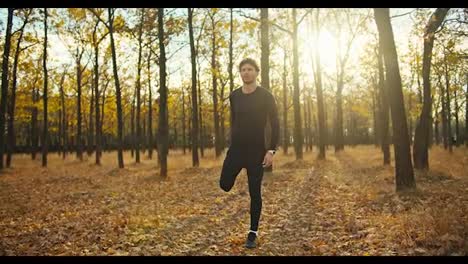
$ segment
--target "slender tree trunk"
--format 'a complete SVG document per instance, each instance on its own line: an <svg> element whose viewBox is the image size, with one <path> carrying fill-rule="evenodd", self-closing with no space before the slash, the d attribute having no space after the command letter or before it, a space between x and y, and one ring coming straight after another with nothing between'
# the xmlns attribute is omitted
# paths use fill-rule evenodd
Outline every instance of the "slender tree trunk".
<svg viewBox="0 0 468 264"><path fill-rule="evenodd" d="M313 115L312 108L312 103L311 94L312 90L308 93L307 100L308 118L308 122L309 126L308 131L308 138L309 150L312 151L313 151L313 146L312 127L312 118L311 116Z"/></svg>
<svg viewBox="0 0 468 264"><path fill-rule="evenodd" d="M230 94L233 92L234 88L234 84L233 65L233 16L233 8L230 8L230 26L229 45L229 63L228 67L229 79L229 90ZM229 118L229 126L232 127L231 118ZM231 133L229 136L229 141L231 145Z"/></svg>
<svg viewBox="0 0 468 264"><path fill-rule="evenodd" d="M198 86L197 84L198 89L199 109L199 120L200 140L200 148L201 156L203 159L204 155L204 150L205 146L204 142L205 134L203 123L202 112L202 103L201 90L201 86L199 74L200 71L198 71L197 74L197 80Z"/></svg>
<svg viewBox="0 0 468 264"><path fill-rule="evenodd" d="M413 139L413 124L412 119L410 114L409 113L407 120L409 128L408 132L409 134L410 145L413 144L412 137ZM412 103L413 99L411 95L411 93L409 93L408 104L408 112L411 113L412 109Z"/></svg>
<svg viewBox="0 0 468 264"><path fill-rule="evenodd" d="M449 9L450 8L438 8L431 17L426 27L424 34L423 70L423 107L419 121L416 127L414 144L413 149L413 155L414 165L416 169L420 169L429 170L429 165L428 151L429 143L429 133L431 128L430 121L432 110L432 103L430 79L430 71L434 38L435 33L443 21Z"/></svg>
<svg viewBox="0 0 468 264"><path fill-rule="evenodd" d="M451 153L453 152L452 143L452 138L453 138L451 126L451 109L450 88L450 76L448 67L449 67L446 55L446 53L444 53L444 62L445 74L446 90L445 88L446 94L446 100L447 120L447 140L449 152Z"/></svg>
<svg viewBox="0 0 468 264"><path fill-rule="evenodd" d="M261 78L261 86L266 89L270 90L269 67L269 57L270 53L269 40L269 28L268 8L260 8L261 15L260 24L261 38L261 72L260 70Z"/></svg>
<svg viewBox="0 0 468 264"><path fill-rule="evenodd" d="M221 150L220 146L221 142L220 137L220 130L219 123L220 121L218 107L219 109L218 102L218 89L217 85L218 77L218 71L216 53L217 53L216 32L216 24L212 16L212 34L211 38L212 44L212 54L211 58L212 76L212 88L213 110L215 142L215 154L218 158L221 154Z"/></svg>
<svg viewBox="0 0 468 264"><path fill-rule="evenodd" d="M222 153L226 147L225 125L225 100L224 93L226 85L226 83L222 83L220 95L221 102L220 107L221 107L220 112L220 136L221 134L220 141L220 149Z"/></svg>
<svg viewBox="0 0 468 264"><path fill-rule="evenodd" d="M377 130L378 132L378 127L377 112L376 107L377 109L376 96L375 90L374 88L372 95L372 107L373 121L373 125L374 143L375 147L378 147L379 145L379 140Z"/></svg>
<svg viewBox="0 0 468 264"><path fill-rule="evenodd" d="M48 28L47 23L47 16L48 18L47 8L44 8L44 43L43 62L44 78L43 101L43 119L42 144L42 166L45 167L47 166L48 141L48 86L48 82L47 59L47 32Z"/></svg>
<svg viewBox="0 0 468 264"><path fill-rule="evenodd" d="M80 63L82 55L84 50L80 52L79 51L77 47L76 69L77 73L77 133L76 146L77 156L80 160L81 161L83 160L82 153L82 123L81 104L81 92L82 92L81 88L82 74L81 63Z"/></svg>
<svg viewBox="0 0 468 264"><path fill-rule="evenodd" d="M286 156L288 153L289 140L288 127L288 99L287 74L286 59L287 57L286 50L284 50L283 67L283 79L282 77L283 85L283 130L284 128L283 137L283 151Z"/></svg>
<svg viewBox="0 0 468 264"><path fill-rule="evenodd" d="M175 119L174 124L174 136L172 142L172 147L175 149L177 149L178 145L178 140L177 123ZM171 147L171 144L168 145Z"/></svg>
<svg viewBox="0 0 468 264"><path fill-rule="evenodd" d="M66 153L68 149L67 146L67 130L68 126L67 125L65 97L64 90L64 83L66 72L64 72L61 78L59 89L60 91L60 95L61 109L62 117L61 121L62 127L61 131L62 145L62 158L65 159L66 157Z"/></svg>
<svg viewBox="0 0 468 264"><path fill-rule="evenodd" d="M382 136L380 135L382 134L381 130L382 124L382 120L380 119L382 110L382 103L380 99L380 93L377 78L378 80L378 73L377 71L377 76L373 81L372 83L374 96L373 100L375 101L374 116L374 130L375 142L375 146L381 148L382 144L381 140Z"/></svg>
<svg viewBox="0 0 468 264"><path fill-rule="evenodd" d="M309 149L309 132L308 115L307 102L307 98L305 94L304 94L303 98L304 98L303 112L304 120L304 142L306 151L310 150ZM306 89L304 85L304 90Z"/></svg>
<svg viewBox="0 0 468 264"><path fill-rule="evenodd" d="M185 99L184 88L182 88L182 143L183 153L185 156L186 152L186 142L185 129L186 131L185 124L185 118L186 120L185 113Z"/></svg>
<svg viewBox="0 0 468 264"><path fill-rule="evenodd" d="M192 125L191 119L193 110L191 107L192 105L192 101L190 93L192 91L189 91L188 95L188 99L189 101L187 105L188 108L189 106L189 110L188 117L189 115L187 122L188 127L187 132L187 144L188 144L187 148L189 152L192 152L191 146L192 146Z"/></svg>
<svg viewBox="0 0 468 264"><path fill-rule="evenodd" d="M159 108L158 142L158 154L160 165L160 176L167 179L167 165L168 143L168 119L167 98L166 75L166 58L164 40L164 8L158 8L158 30L159 48L160 54L159 58L160 64L160 87L159 91L160 95Z"/></svg>
<svg viewBox="0 0 468 264"><path fill-rule="evenodd" d="M443 141L444 149L448 149L448 135L447 116L447 111L446 107L447 107L445 95L445 89L441 82L441 75L438 75L439 84L440 88L441 105L442 109L441 113L442 117L442 137Z"/></svg>
<svg viewBox="0 0 468 264"><path fill-rule="evenodd" d="M117 61L115 49L115 45L113 35L113 19L114 11L112 8L108 8L109 26L109 30L111 46L113 66L113 70L115 83L116 93L117 114L118 126L118 147L117 145L118 153L118 158L119 168L124 168L123 151L122 152L123 146L123 136L122 138L123 128L122 108L121 101L121 91L117 68Z"/></svg>
<svg viewBox="0 0 468 264"><path fill-rule="evenodd" d="M260 8L261 17L260 21L261 41L261 72L260 70L261 78L261 86L266 89L270 91L270 72L269 74L270 67L269 56L270 58L269 25L269 19L268 8ZM265 140L266 146L269 146L271 141L271 119L267 118L265 133ZM273 163L271 166L264 168L264 172L273 172Z"/></svg>
<svg viewBox="0 0 468 264"><path fill-rule="evenodd" d="M141 110L140 103L141 78L142 58L142 44L143 26L145 14L145 10L143 7L141 10L141 17L140 24L138 28L138 41L139 45L138 54L137 73L136 88L136 143L135 141L136 150L135 148L136 154L136 163L140 163L140 153L141 137L140 114Z"/></svg>
<svg viewBox="0 0 468 264"><path fill-rule="evenodd" d="M145 111L143 110L141 114L142 118L141 117L143 124L141 134L142 134L141 139L141 150L143 155L144 155L146 151L147 139L147 133L146 135L147 129L146 124L147 120L144 116ZM142 99L143 105L146 100L146 96L145 95Z"/></svg>
<svg viewBox="0 0 468 264"><path fill-rule="evenodd" d="M13 76L11 94L11 99L9 111L8 116L8 130L7 139L8 150L6 162L6 166L10 168L13 153L15 149L16 141L14 124L15 110L16 97L17 79L17 73L20 51L21 53L21 43L23 36L25 27L28 22L29 14L30 16L31 11L29 11L20 30L19 29L20 34L18 38L16 47L13 68L12 72Z"/></svg>
<svg viewBox="0 0 468 264"><path fill-rule="evenodd" d="M8 8L7 27L3 54L2 67L2 82L1 87L0 110L0 170L4 168L3 162L3 158L5 143L4 133L5 129L5 116L7 107L8 85L8 63L10 54L11 40L11 34L13 19L13 8Z"/></svg>
<svg viewBox="0 0 468 264"><path fill-rule="evenodd" d="M293 37L293 77L294 93L293 97L294 119L295 124L294 127L294 143L296 158L297 161L303 159L303 140L302 125L300 109L300 101L299 72L298 41L297 36L298 26L296 20L296 8L292 8Z"/></svg>
<svg viewBox="0 0 468 264"><path fill-rule="evenodd" d="M324 106L323 97L322 87L320 57L319 49L315 47L315 53L316 85L317 100L318 116L319 138L319 150L318 159L325 159L326 157L325 149L326 139L326 134ZM316 14L315 29L316 34L315 41L317 44L319 40L318 32L320 27L319 24L319 11L318 9Z"/></svg>
<svg viewBox="0 0 468 264"><path fill-rule="evenodd" d="M455 131L456 139L455 146L458 146L459 144L460 139L459 122L459 116L458 111L460 110L459 107L457 97L457 90L454 90L454 99L455 109L454 113L455 121Z"/></svg>
<svg viewBox="0 0 468 264"><path fill-rule="evenodd" d="M100 122L99 95L99 48L98 43L95 43L94 51L95 55L94 72L94 85L95 93L94 91L95 97L95 124L96 130L95 139L96 145L95 162L98 166L99 165L101 164L100 160L101 152L101 142L102 132L100 128ZM95 34L92 36L95 38Z"/></svg>
<svg viewBox="0 0 468 264"><path fill-rule="evenodd" d="M340 73L338 77L338 84L337 89L336 104L337 108L336 111L337 120L336 118L335 136L336 134L335 143L335 152L338 152L344 150L344 147L343 124L342 93L344 82L343 78L344 72L343 66L341 66L340 69Z"/></svg>
<svg viewBox="0 0 468 264"><path fill-rule="evenodd" d="M396 182L396 191L399 192L408 189L415 189L416 187L411 159L408 133L400 73L398 64L398 60L388 8L374 8L375 19L379 34L379 42L383 52L385 65L388 94L389 94L394 142Z"/></svg>
<svg viewBox="0 0 468 264"><path fill-rule="evenodd" d="M63 114L61 108L59 108L58 111L58 131L58 135L56 136L57 140L57 153L59 157L63 154L62 153L64 150L62 138L62 132L63 128L62 119Z"/></svg>
<svg viewBox="0 0 468 264"><path fill-rule="evenodd" d="M110 82L110 78L109 80L108 78L102 90L101 101L102 101L101 106L101 114L100 126L99 128L101 136L103 149L106 150L107 148L107 141L108 143L107 137L103 136L103 127L105 115L104 116L105 111L104 113L105 107L104 109L106 98L106 91L108 86ZM102 158L102 153L100 155Z"/></svg>
<svg viewBox="0 0 468 264"><path fill-rule="evenodd" d="M136 89L134 89L134 93L132 97L131 113L130 120L130 127L131 125L130 134L130 138L131 154L132 159L135 155L135 132L135 107L136 93Z"/></svg>
<svg viewBox="0 0 468 264"><path fill-rule="evenodd" d="M39 132L37 116L38 116L38 110L37 106L33 106L32 108L31 119L31 146L31 156L32 160L36 160L36 154L38 150ZM32 100L34 105L36 105L37 101L39 101L38 88L37 90L34 86L33 88L32 95Z"/></svg>
<svg viewBox="0 0 468 264"><path fill-rule="evenodd" d="M389 95L389 88L385 79L383 60L383 47L379 43L378 55L377 53L378 61L379 82L378 84L379 88L379 92L381 104L380 118L381 122L381 130L380 128L381 136L381 148L383 155L383 165L390 165L391 156L390 151L389 121L389 105L388 101Z"/></svg>
<svg viewBox="0 0 468 264"><path fill-rule="evenodd" d="M151 52L148 52L148 60L147 64L148 72L148 91L149 95L148 108L148 155L149 159L152 159L153 153L153 143L154 145L153 138L152 117L152 111L153 113L152 104L152 97L151 76Z"/></svg>
<svg viewBox="0 0 468 264"><path fill-rule="evenodd" d="M464 138L465 142L465 146L468 147L468 72L465 77L466 77L466 82L465 99L465 136Z"/></svg>
<svg viewBox="0 0 468 264"><path fill-rule="evenodd" d="M230 82L229 88L229 90L231 94L234 89L234 84L233 65L233 8L230 8L230 24L229 51L229 64L228 68L229 76L229 84ZM192 35L193 33L193 28L192 30ZM190 38L193 38L193 34L192 37Z"/></svg>
<svg viewBox="0 0 468 264"><path fill-rule="evenodd" d="M91 95L89 113L89 123L87 148L87 152L88 156L91 156L93 151L94 141L93 143L94 135L94 119L93 117L95 96L94 91L95 89L94 84L94 80L92 80L91 85Z"/></svg>
<svg viewBox="0 0 468 264"><path fill-rule="evenodd" d="M439 118L439 114L438 110L440 105L440 98L439 98L435 107L433 123L433 131L434 138L431 140L435 141L435 144L438 145L440 144L440 140L439 123L440 123ZM435 95L434 97L436 98Z"/></svg>

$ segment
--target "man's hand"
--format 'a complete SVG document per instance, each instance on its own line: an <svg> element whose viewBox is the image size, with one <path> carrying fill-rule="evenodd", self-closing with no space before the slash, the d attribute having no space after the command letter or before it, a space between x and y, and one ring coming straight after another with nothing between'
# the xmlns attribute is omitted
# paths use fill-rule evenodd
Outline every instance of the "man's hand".
<svg viewBox="0 0 468 264"><path fill-rule="evenodd" d="M264 168L268 167L272 165L273 158L273 154L268 151L265 155L264 159L262 164Z"/></svg>

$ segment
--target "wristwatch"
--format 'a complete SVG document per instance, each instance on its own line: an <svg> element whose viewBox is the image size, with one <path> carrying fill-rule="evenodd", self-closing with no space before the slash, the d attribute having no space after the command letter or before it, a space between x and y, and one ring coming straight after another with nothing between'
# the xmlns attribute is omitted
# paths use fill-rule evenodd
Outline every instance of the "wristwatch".
<svg viewBox="0 0 468 264"><path fill-rule="evenodd" d="M273 155L276 153L276 150L269 150L267 151Z"/></svg>

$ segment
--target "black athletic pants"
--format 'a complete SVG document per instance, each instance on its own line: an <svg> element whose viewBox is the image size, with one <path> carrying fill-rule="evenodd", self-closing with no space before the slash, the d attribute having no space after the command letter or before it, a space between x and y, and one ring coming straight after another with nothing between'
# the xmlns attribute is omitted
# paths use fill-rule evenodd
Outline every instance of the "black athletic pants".
<svg viewBox="0 0 468 264"><path fill-rule="evenodd" d="M242 168L246 168L248 177L249 192L251 200L250 210L251 230L257 231L262 207L261 187L263 175L263 167L262 163L266 152L265 148L239 148L231 146L228 150L224 161L220 179L220 187L226 192L230 191L234 184L236 179Z"/></svg>

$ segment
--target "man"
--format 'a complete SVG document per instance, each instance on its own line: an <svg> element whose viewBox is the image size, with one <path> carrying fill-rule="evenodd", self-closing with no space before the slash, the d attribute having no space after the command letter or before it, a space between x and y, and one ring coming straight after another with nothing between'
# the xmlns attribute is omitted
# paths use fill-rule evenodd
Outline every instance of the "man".
<svg viewBox="0 0 468 264"><path fill-rule="evenodd" d="M256 79L259 73L259 67L253 59L247 58L240 62L239 67L240 74L243 82L243 86L234 90L229 96L231 115L231 143L225 158L220 178L220 186L224 191L229 192L233 186L236 178L243 167L247 170L249 191L251 200L250 211L250 229L248 233L245 247L252 248L256 247L256 240L258 233L258 225L262 207L261 186L264 168L271 166L278 142L279 126L278 117L275 99L269 91L257 85ZM264 131L266 126L267 116L270 120L271 128L271 141L266 149L265 145Z"/></svg>

